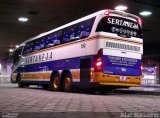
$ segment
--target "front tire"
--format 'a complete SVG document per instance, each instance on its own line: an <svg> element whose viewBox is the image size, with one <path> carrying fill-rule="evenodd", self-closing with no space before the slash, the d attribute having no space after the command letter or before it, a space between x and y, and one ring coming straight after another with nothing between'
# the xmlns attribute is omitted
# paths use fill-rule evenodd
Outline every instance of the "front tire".
<svg viewBox="0 0 160 118"><path fill-rule="evenodd" d="M70 74L66 74L65 76L64 74L63 85L63 90L66 92L68 92L72 91L72 78Z"/></svg>
<svg viewBox="0 0 160 118"><path fill-rule="evenodd" d="M20 74L17 81L18 85L19 88L23 88L24 86L24 85L21 80L21 77Z"/></svg>

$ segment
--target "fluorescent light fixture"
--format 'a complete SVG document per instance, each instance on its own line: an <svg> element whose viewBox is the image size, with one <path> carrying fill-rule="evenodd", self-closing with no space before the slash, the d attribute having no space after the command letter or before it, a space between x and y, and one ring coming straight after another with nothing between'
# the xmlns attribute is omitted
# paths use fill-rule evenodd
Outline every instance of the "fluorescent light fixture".
<svg viewBox="0 0 160 118"><path fill-rule="evenodd" d="M28 18L26 17L20 17L19 16L18 21L23 22L27 22L28 20Z"/></svg>
<svg viewBox="0 0 160 118"><path fill-rule="evenodd" d="M14 46L17 48L19 48L19 45Z"/></svg>
<svg viewBox="0 0 160 118"><path fill-rule="evenodd" d="M128 7L123 5L118 5L120 6L115 7L115 10L123 11L128 9Z"/></svg>
<svg viewBox="0 0 160 118"><path fill-rule="evenodd" d="M13 49L9 49L9 52L13 52Z"/></svg>
<svg viewBox="0 0 160 118"><path fill-rule="evenodd" d="M139 13L140 15L144 16L148 16L152 14L152 12L148 11L143 11Z"/></svg>

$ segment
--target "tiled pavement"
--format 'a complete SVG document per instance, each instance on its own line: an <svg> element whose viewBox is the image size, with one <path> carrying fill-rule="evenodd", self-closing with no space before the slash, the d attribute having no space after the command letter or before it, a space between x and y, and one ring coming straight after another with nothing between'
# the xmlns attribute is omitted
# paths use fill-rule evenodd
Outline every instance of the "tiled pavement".
<svg viewBox="0 0 160 118"><path fill-rule="evenodd" d="M114 113L120 115L118 116L123 115L120 113L133 112L156 112L154 113L160 112L160 96L145 95L127 94L111 94L105 95L95 94L73 93L58 92L54 92L49 90L45 90L38 88L18 88L17 85L13 84L1 84L0 82L0 112L2 113L1 117L5 117L5 113L15 113L19 114L18 116L29 113L30 114L33 113L30 117L34 116L32 115L38 115L38 117L43 117L44 114L48 114L47 117L52 117L54 112L54 116L65 117L69 114L68 117L72 116L73 117L75 116L79 117L80 113L87 114L84 116L92 115L94 118L98 113L97 117L104 116L109 113L110 117L113 117ZM28 117L30 115L26 115L24 116ZM63 116L60 115L65 115Z"/></svg>

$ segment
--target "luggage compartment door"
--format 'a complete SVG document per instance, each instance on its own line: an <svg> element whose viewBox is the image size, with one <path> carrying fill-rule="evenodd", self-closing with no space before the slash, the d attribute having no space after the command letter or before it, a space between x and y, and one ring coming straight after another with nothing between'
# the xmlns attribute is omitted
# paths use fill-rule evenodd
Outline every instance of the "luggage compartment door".
<svg viewBox="0 0 160 118"><path fill-rule="evenodd" d="M80 64L80 82L90 82L91 76L90 78L91 66L91 59L81 59Z"/></svg>

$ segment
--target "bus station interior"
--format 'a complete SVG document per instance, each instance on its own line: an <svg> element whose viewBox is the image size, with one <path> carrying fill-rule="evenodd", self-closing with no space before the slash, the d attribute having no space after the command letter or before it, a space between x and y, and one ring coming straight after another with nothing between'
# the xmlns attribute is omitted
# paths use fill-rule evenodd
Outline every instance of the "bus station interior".
<svg viewBox="0 0 160 118"><path fill-rule="evenodd" d="M160 85L160 51L159 53L160 47L160 40L159 36L160 30L160 21L159 23L160 15L160 0L153 0L155 1L147 0L144 1L140 0L109 0L111 1L104 0L100 0L99 3L83 0L81 0L77 3L72 0L69 1L65 0L63 2L59 1L54 2L51 0L43 1L45 0L39 0L33 1L29 0L16 0L18 1L9 0L1 1L0 2L0 15L1 13L0 20L0 82L9 82L12 68L12 61L11 57L13 52L9 52L10 49L15 49L15 46L18 45L27 39L34 36L39 34L50 30L69 22L77 19L94 12L100 10L108 8L113 10L115 6L119 4L124 4L128 6L128 10L125 12L133 13L131 14L139 15L139 12L143 10L149 10L152 12L151 16L141 16L143 25L144 45L144 51L142 63L143 68L142 73L143 78L141 84L141 85L152 86L156 85ZM29 19L27 23L22 23L17 21L18 16L27 16Z"/></svg>

